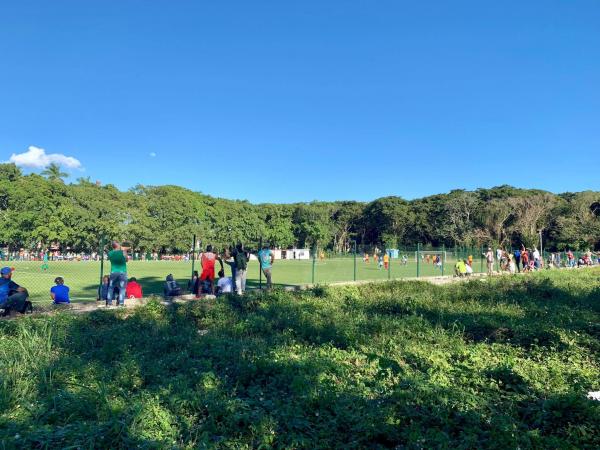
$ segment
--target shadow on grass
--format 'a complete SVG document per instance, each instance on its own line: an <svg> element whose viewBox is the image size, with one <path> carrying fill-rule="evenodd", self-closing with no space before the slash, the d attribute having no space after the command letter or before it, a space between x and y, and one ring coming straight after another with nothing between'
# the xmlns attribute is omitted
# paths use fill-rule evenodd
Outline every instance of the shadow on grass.
<svg viewBox="0 0 600 450"><path fill-rule="evenodd" d="M472 312L451 317L426 301L397 299L403 306L396 309L386 298L397 294L392 285L389 292L352 303L350 309L327 308L328 290L321 288L294 296L283 292L177 305L169 309L157 303L132 311L98 311L85 316L60 316L1 325L4 337L24 337L21 327L39 328L44 320L53 320L48 330L53 347L47 360L27 359L31 378L0 386L2 410L16 411L15 404L23 405L19 414L1 416L0 435L7 446L34 448L74 446L91 448L174 447L182 446L218 448L260 447L299 448L439 448L455 446L465 448L595 447L600 435L596 420L600 407L576 394L548 394L536 391L511 365L492 365L482 374L465 369L463 384L445 385L425 358L406 350L400 360L369 344L398 324L396 320L423 318L430 330L440 325L449 329L458 321L467 329L479 323ZM515 325L527 326L523 319L487 312L490 326L516 319ZM532 311L538 300L521 306ZM497 302L495 293L481 302ZM411 286L409 296L423 288ZM18 383L30 383L20 391ZM383 324L387 315L395 319ZM570 300L560 296L559 304Z"/></svg>

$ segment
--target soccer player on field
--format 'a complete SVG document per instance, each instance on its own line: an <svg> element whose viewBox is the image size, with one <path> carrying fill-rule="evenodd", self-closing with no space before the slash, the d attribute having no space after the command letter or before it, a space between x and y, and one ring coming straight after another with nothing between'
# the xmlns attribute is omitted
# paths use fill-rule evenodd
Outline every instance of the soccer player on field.
<svg viewBox="0 0 600 450"><path fill-rule="evenodd" d="M389 254L386 252L383 257L384 268L387 270L389 265Z"/></svg>
<svg viewBox="0 0 600 450"><path fill-rule="evenodd" d="M47 271L49 268L48 259L48 255L47 251L44 251L43 256L43 263L41 267L41 268L43 271Z"/></svg>

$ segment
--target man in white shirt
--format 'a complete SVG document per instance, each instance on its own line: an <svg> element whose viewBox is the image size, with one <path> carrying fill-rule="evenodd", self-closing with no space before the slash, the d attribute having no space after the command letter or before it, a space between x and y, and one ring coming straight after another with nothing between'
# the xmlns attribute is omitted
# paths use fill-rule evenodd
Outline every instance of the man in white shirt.
<svg viewBox="0 0 600 450"><path fill-rule="evenodd" d="M231 277L225 277L224 271L222 269L218 274L219 278L217 284L217 295L221 295L231 293L233 292L233 285Z"/></svg>
<svg viewBox="0 0 600 450"><path fill-rule="evenodd" d="M534 265L536 269L540 269L541 267L540 254L537 248L535 247L534 246L533 256L532 254L534 261Z"/></svg>

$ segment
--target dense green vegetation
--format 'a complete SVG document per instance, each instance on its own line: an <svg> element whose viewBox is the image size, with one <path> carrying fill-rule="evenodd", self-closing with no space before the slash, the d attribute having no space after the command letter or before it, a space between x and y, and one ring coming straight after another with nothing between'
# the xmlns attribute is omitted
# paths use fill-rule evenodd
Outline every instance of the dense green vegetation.
<svg viewBox="0 0 600 450"><path fill-rule="evenodd" d="M187 448L484 448L600 448L600 403L585 398L587 391L600 389L600 270L591 270L546 272L517 277L501 277L436 287L425 282L393 282L385 284L316 289L298 293L273 292L165 307L156 301L133 311L101 311L81 316L65 313L0 322L0 440L2 448L132 448L136 447Z"/></svg>
<svg viewBox="0 0 600 450"><path fill-rule="evenodd" d="M221 248L239 240L256 247L259 237L282 248L318 245L338 252L349 250L353 239L360 245L373 245L406 248L420 243L435 246L518 245L522 243L531 246L537 243L539 229L543 230L546 249L600 249L600 192L568 193L557 195L537 190L523 190L505 186L471 192L461 190L410 201L397 197L385 197L366 203L349 201L296 204L254 204L216 198L175 186L138 186L125 193L110 185L100 186L83 179L68 185L62 182L60 168L53 167L44 172L47 178L35 174L24 176L14 164L0 164L0 244L10 250L47 248L54 243L63 251L97 251L100 235L127 240L137 251L184 252L190 250L192 235L197 234L204 244L211 243Z"/></svg>

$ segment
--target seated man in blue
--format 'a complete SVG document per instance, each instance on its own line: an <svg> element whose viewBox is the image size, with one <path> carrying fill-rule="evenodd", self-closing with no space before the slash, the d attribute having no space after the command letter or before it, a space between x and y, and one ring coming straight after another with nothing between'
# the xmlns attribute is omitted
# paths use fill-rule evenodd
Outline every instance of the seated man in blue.
<svg viewBox="0 0 600 450"><path fill-rule="evenodd" d="M64 285L64 280L62 277L58 277L54 280L57 286L51 287L50 294L54 304L66 304L70 303L69 294L69 290L70 290L68 286Z"/></svg>
<svg viewBox="0 0 600 450"><path fill-rule="evenodd" d="M166 281L164 287L164 296L167 297L180 296L182 293L182 291L178 284L174 279L173 275L169 274L168 276L167 274Z"/></svg>
<svg viewBox="0 0 600 450"><path fill-rule="evenodd" d="M23 313L28 309L31 310L31 304L28 299L28 294L26 289L20 286L12 280L12 273L13 269L9 267L3 267L0 271L0 308L4 315L9 315L11 310Z"/></svg>

